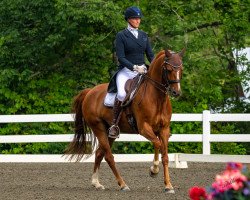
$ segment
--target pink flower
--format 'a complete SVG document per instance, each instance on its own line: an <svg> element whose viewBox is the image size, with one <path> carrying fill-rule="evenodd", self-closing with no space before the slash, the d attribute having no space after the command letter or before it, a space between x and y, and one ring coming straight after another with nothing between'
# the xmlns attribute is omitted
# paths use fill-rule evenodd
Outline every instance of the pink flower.
<svg viewBox="0 0 250 200"><path fill-rule="evenodd" d="M208 197L207 196L206 192L204 188L195 186L196 187L192 187L189 191L189 195L191 199L192 200L204 200Z"/></svg>
<svg viewBox="0 0 250 200"><path fill-rule="evenodd" d="M246 181L247 181L247 177L241 174L242 173L238 170L232 169L234 170L229 169L231 170L227 170L221 175L216 175L215 181L212 185L212 186L217 192L221 192L222 193L230 189L237 190L241 189L243 186L243 182Z"/></svg>
<svg viewBox="0 0 250 200"><path fill-rule="evenodd" d="M246 167L244 170L243 166L244 167L241 163L228 163L226 169L223 173L216 175L215 180L212 184L212 185L213 186L208 189L208 193L206 193L204 188L197 187L197 186L190 189L189 191L189 195L191 199L192 200L202 200L227 199L230 195L230 199L238 199L237 196L242 195L248 199L249 199L250 195L250 173L246 173Z"/></svg>

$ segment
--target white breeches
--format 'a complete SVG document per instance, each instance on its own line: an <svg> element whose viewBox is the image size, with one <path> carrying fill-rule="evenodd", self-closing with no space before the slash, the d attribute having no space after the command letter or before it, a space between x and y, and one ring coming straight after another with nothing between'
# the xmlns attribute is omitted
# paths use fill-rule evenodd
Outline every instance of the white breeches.
<svg viewBox="0 0 250 200"><path fill-rule="evenodd" d="M139 72L132 71L125 67L117 73L116 80L117 88L118 92L117 93L117 97L119 101L123 101L125 99L126 95L125 88L125 84L128 79L133 79L138 73Z"/></svg>

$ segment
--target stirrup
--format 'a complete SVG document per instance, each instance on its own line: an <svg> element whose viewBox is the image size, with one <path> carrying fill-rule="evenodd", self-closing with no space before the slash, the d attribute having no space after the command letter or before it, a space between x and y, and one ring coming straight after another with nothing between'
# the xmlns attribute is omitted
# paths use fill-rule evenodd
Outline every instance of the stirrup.
<svg viewBox="0 0 250 200"><path fill-rule="evenodd" d="M119 138L120 134L120 130L118 126L114 124L114 125L111 126L108 130L108 136L109 138L113 138L114 139Z"/></svg>

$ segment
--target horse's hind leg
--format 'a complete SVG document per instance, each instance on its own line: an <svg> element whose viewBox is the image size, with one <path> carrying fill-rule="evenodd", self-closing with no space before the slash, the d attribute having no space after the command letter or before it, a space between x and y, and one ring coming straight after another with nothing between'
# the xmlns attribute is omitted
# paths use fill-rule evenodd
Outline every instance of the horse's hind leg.
<svg viewBox="0 0 250 200"><path fill-rule="evenodd" d="M91 184L97 189L105 189L105 187L99 183L99 174L100 164L104 156L104 152L99 146L97 150L96 149L95 158L94 171L93 171Z"/></svg>
<svg viewBox="0 0 250 200"><path fill-rule="evenodd" d="M155 150L154 155L153 166L150 167L150 176L152 177L156 177L158 175L159 171L159 149L155 147L154 150Z"/></svg>
<svg viewBox="0 0 250 200"><path fill-rule="evenodd" d="M95 161L93 173L92 178L91 184L97 189L105 189L105 187L104 186L100 184L99 179L99 171L101 163L105 154L103 150L102 150L100 146L99 146L97 150L96 149L95 157ZM112 146L114 139L109 138L109 140L110 148Z"/></svg>
<svg viewBox="0 0 250 200"><path fill-rule="evenodd" d="M105 128L103 126L103 128L96 126L92 127L91 128L95 134L99 142L99 145L104 154L104 157L109 166L113 172L115 176L119 186L120 186L121 190L130 190L129 188L124 181L117 169L115 165L114 157L112 154L111 149L106 132ZM100 163L101 161L102 153L100 156L99 154L99 158L98 162ZM98 165L100 166L100 164ZM96 166L98 166L97 164Z"/></svg>

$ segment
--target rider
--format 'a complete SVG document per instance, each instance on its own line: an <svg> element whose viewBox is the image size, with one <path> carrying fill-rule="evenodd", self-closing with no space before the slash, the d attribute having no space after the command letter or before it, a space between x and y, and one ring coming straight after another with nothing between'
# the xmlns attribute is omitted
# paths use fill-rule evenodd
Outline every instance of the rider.
<svg viewBox="0 0 250 200"><path fill-rule="evenodd" d="M119 129L118 125L120 112L122 111L121 104L124 99L126 95L125 88L125 84L127 80L133 78L139 74L143 74L147 72L147 68L145 64L145 54L150 64L154 57L154 55L150 44L149 39L146 33L138 29L141 21L142 15L141 10L137 7L133 6L126 9L124 17L128 23L127 28L117 33L116 38L115 45L116 55L118 59L119 63L118 70L114 76L116 80L117 90L117 97L116 97L113 109L113 120L112 125L109 129L109 137L113 138L117 138L119 135Z"/></svg>

